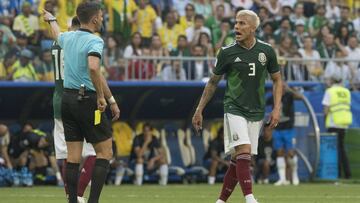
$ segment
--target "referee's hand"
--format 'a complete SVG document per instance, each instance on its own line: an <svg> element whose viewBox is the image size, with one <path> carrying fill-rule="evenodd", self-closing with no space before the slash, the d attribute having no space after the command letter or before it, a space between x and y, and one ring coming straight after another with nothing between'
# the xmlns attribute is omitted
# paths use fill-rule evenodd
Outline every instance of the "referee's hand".
<svg viewBox="0 0 360 203"><path fill-rule="evenodd" d="M112 121L115 121L119 119L120 115L120 110L116 102L111 104L110 105L110 109L112 113L113 119L112 117Z"/></svg>
<svg viewBox="0 0 360 203"><path fill-rule="evenodd" d="M51 19L55 19L55 18L51 13L44 9L43 10L43 18L45 22L47 22Z"/></svg>
<svg viewBox="0 0 360 203"><path fill-rule="evenodd" d="M98 109L100 112L104 112L106 108L107 104L107 103L104 97L100 97L100 99L98 96L97 101L97 105Z"/></svg>

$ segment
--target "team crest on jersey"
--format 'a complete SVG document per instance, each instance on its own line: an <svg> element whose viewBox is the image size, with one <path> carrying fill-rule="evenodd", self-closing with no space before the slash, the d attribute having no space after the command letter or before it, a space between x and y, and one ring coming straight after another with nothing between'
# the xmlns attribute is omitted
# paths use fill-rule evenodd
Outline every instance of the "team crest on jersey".
<svg viewBox="0 0 360 203"><path fill-rule="evenodd" d="M234 133L233 136L232 136L234 141L236 141L240 138L239 137L237 133Z"/></svg>
<svg viewBox="0 0 360 203"><path fill-rule="evenodd" d="M266 55L262 52L260 53L259 54L258 59L261 64L264 65L265 65L267 60Z"/></svg>

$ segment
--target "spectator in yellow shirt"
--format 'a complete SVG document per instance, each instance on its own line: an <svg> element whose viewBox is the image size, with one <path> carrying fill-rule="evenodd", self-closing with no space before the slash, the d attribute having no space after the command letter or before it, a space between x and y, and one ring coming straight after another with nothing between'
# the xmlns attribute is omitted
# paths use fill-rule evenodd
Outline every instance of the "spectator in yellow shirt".
<svg viewBox="0 0 360 203"><path fill-rule="evenodd" d="M30 50L26 49L25 49L21 51L19 60L15 62L12 75L12 79L15 81L25 82L38 81L38 77L37 76L34 68L32 64L31 63L31 59L33 58L33 54Z"/></svg>
<svg viewBox="0 0 360 203"><path fill-rule="evenodd" d="M37 44L37 42L39 38L39 24L38 19L35 15L31 14L32 12L31 8L31 4L27 2L24 2L22 6L22 13L14 18L13 30L19 32L25 33L25 34L29 39L32 45L33 44Z"/></svg>
<svg viewBox="0 0 360 203"><path fill-rule="evenodd" d="M166 17L166 22L164 26L158 30L158 35L159 33L162 43L163 47L168 49L170 51L175 48L177 47L177 40L179 35L185 34L184 30L182 29L181 25L177 24L176 25L174 13L173 12L169 12Z"/></svg>
<svg viewBox="0 0 360 203"><path fill-rule="evenodd" d="M136 18L134 16L138 8L134 0L104 0L105 5L107 9L107 11L109 18L107 26L107 31L111 33L119 34L121 37L120 42L126 41L130 38L132 25L135 21Z"/></svg>
<svg viewBox="0 0 360 203"><path fill-rule="evenodd" d="M49 49L51 48L53 42L50 30L50 25L46 22L44 20L42 15L40 15L39 18L39 26L41 38L40 45L42 50ZM52 0L46 0L44 5L44 9L49 12L55 16L56 16L55 9L54 10L55 5L54 5Z"/></svg>
<svg viewBox="0 0 360 203"><path fill-rule="evenodd" d="M151 41L151 37L154 32L155 21L157 16L155 11L149 3L149 0L140 0L139 4L139 8L136 13L135 18L135 22L133 25L133 32L140 32L143 38L143 46L149 47L148 46L150 45Z"/></svg>
<svg viewBox="0 0 360 203"><path fill-rule="evenodd" d="M180 25L182 26L183 30L187 30L186 29L193 26L194 25L195 9L194 5L190 3L188 3L185 7L185 15L180 17Z"/></svg>
<svg viewBox="0 0 360 203"><path fill-rule="evenodd" d="M17 58L16 54L17 54L16 50L10 50L5 56L3 60L2 62L1 60L0 67L1 71L0 75L1 80L7 80L11 79L11 77L10 73L12 73L14 65L17 60Z"/></svg>
<svg viewBox="0 0 360 203"><path fill-rule="evenodd" d="M62 32L68 31L68 27L72 26L71 25L71 21L74 16L76 16L76 12L77 6L84 0L51 0L49 1L54 2L56 6L56 15L57 21L61 31ZM43 13L43 9L45 8L45 4L50 0L41 0L40 1L38 9L38 13Z"/></svg>
<svg viewBox="0 0 360 203"><path fill-rule="evenodd" d="M41 63L37 66L36 66L35 70L40 81L46 81L50 82L54 81L54 72L55 68L53 64L52 58L52 54L50 49L46 49L42 52Z"/></svg>

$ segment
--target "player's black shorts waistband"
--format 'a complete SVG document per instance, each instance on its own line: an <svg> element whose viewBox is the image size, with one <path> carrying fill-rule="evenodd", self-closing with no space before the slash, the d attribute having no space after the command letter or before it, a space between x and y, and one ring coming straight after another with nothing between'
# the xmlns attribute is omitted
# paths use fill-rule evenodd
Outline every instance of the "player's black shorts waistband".
<svg viewBox="0 0 360 203"><path fill-rule="evenodd" d="M64 93L77 94L79 93L79 90L78 89L64 88ZM96 91L91 90L87 90L86 89L85 94L96 94Z"/></svg>

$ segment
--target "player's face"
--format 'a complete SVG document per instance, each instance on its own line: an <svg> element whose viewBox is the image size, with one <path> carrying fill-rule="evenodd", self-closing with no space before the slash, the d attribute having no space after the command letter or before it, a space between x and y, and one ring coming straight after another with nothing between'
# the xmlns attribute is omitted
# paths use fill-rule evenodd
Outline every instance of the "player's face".
<svg viewBox="0 0 360 203"><path fill-rule="evenodd" d="M99 32L100 32L100 31L102 27L103 18L103 14L102 10L99 10L98 14L94 17L94 22L96 26L96 31Z"/></svg>
<svg viewBox="0 0 360 203"><path fill-rule="evenodd" d="M152 132L151 128L147 127L146 126L143 130L144 135L148 137L151 137L152 136Z"/></svg>
<svg viewBox="0 0 360 203"><path fill-rule="evenodd" d="M236 36L236 41L239 42L245 41L254 36L255 30L255 22L252 22L252 20L251 16L243 15L237 15L236 18L236 22L234 28Z"/></svg>

